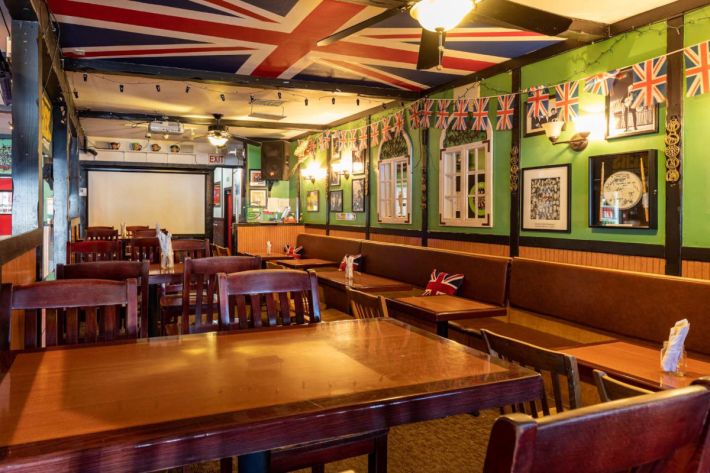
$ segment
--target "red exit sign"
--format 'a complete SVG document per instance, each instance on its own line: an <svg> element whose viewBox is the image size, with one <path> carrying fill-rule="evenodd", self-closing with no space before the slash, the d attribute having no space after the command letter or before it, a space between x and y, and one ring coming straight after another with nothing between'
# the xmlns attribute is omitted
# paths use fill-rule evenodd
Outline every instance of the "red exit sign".
<svg viewBox="0 0 710 473"><path fill-rule="evenodd" d="M209 155L209 163L212 164L224 164L224 156L222 155Z"/></svg>

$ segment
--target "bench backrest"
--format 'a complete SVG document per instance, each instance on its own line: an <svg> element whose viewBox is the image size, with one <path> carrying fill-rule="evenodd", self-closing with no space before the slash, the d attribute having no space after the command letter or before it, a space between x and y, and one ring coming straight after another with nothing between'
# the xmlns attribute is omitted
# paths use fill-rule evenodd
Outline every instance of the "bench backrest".
<svg viewBox="0 0 710 473"><path fill-rule="evenodd" d="M299 234L297 238L296 246L303 246L303 258L315 258L333 261L340 262L346 254L355 255L361 253L361 240L345 238L306 234Z"/></svg>

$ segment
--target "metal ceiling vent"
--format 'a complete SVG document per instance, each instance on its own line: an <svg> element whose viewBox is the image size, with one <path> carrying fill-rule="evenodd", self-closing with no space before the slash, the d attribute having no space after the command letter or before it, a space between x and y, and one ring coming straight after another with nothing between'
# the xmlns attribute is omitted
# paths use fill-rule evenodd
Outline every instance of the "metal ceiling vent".
<svg viewBox="0 0 710 473"><path fill-rule="evenodd" d="M282 120L286 118L284 110L284 106L285 100L277 99L261 99L252 97L250 100L250 112L248 116L252 118L271 120Z"/></svg>

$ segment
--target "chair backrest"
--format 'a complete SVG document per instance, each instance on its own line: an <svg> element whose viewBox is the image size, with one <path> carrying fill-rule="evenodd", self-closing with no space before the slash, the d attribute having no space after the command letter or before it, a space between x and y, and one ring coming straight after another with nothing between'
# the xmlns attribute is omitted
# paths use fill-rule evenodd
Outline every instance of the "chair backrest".
<svg viewBox="0 0 710 473"><path fill-rule="evenodd" d="M209 257L196 259L186 258L184 265L183 287L182 298L182 333L196 333L216 330L215 322L219 323L219 311L217 274L222 273L233 273L250 270L256 270L261 268L261 260L257 257L237 256L231 257ZM190 323L190 313L194 314L194 324Z"/></svg>
<svg viewBox="0 0 710 473"><path fill-rule="evenodd" d="M184 262L186 258L192 258L192 259L208 257L210 256L210 247L209 240L191 239L172 239L172 245L175 262Z"/></svg>
<svg viewBox="0 0 710 473"><path fill-rule="evenodd" d="M138 296L139 300L139 327L140 337L144 338L148 336L149 265L148 261L104 261L99 262L63 265L59 264L56 269L57 279L102 279L120 281L131 279L136 279L139 292Z"/></svg>
<svg viewBox="0 0 710 473"><path fill-rule="evenodd" d="M154 237L138 238L133 238L130 243L130 259L133 261L140 261L147 260L151 263L160 263L160 258L161 254L159 240L153 236Z"/></svg>
<svg viewBox="0 0 710 473"><path fill-rule="evenodd" d="M155 237L156 235L156 229L154 228L146 228L144 229L138 229L133 231L133 238L142 238ZM163 229L160 230L164 233L167 233L167 230Z"/></svg>
<svg viewBox="0 0 710 473"><path fill-rule="evenodd" d="M555 408L558 413L564 410L565 404L560 383L560 376L566 380L566 390L568 394L567 404L572 410L581 406L581 388L576 358L567 354L550 350L507 337L499 335L484 329L480 329L490 354L511 362L527 367L550 377ZM529 412L536 418L539 409L535 402L531 402L527 411L524 405L511 406L514 412ZM550 411L547 394L540 399L540 409L545 416L550 415Z"/></svg>
<svg viewBox="0 0 710 473"><path fill-rule="evenodd" d="M86 240L118 240L118 230L114 229L111 227L88 227L86 231Z"/></svg>
<svg viewBox="0 0 710 473"><path fill-rule="evenodd" d="M346 286L346 291L351 311L351 315L357 319L364 319L388 317L386 302L384 297L358 291Z"/></svg>
<svg viewBox="0 0 710 473"><path fill-rule="evenodd" d="M220 307L221 329L243 329L270 326L312 323L317 323L321 321L318 294L317 276L314 271L284 270L253 270L230 274L220 273L218 277ZM265 299L267 320L263 324L261 308ZM293 303L292 310L289 302ZM247 310L247 297L249 306Z"/></svg>
<svg viewBox="0 0 710 473"><path fill-rule="evenodd" d="M277 263L273 261L266 261L265 264L265 269L286 269L286 267Z"/></svg>
<svg viewBox="0 0 710 473"><path fill-rule="evenodd" d="M132 238L136 235L133 234L137 231L142 230L148 230L150 226L138 225L134 225L130 226L126 226L126 230L127 236Z"/></svg>
<svg viewBox="0 0 710 473"><path fill-rule="evenodd" d="M599 396L602 402L607 402L651 393L652 391L628 384L613 378L603 371L598 370L594 370L593 373Z"/></svg>
<svg viewBox="0 0 710 473"><path fill-rule="evenodd" d="M42 346L42 333L44 332L46 346L86 343L124 338L137 338L137 284L135 278L124 281L115 281L96 279L45 281L22 286L3 285L0 294L0 350L9 350L11 337L10 328L10 318L13 310L24 311L24 348L37 348ZM117 307L126 306L126 323L124 332L117 323ZM80 320L83 315L85 322L85 330L80 334ZM42 309L45 309L45 320L43 328L41 319Z"/></svg>
<svg viewBox="0 0 710 473"><path fill-rule="evenodd" d="M117 240L88 240L77 242L67 242L67 264L101 261L113 261L122 259L122 249L121 242Z"/></svg>
<svg viewBox="0 0 710 473"><path fill-rule="evenodd" d="M613 473L625 471L664 473L676 472L697 473L710 471L709 434L710 393L707 379L705 386L693 386L595 405L536 420L521 414L508 415L498 418L492 429L483 471L487 473L556 473L573 471L577 473Z"/></svg>
<svg viewBox="0 0 710 473"><path fill-rule="evenodd" d="M214 244L211 244L210 247L212 256L231 256L231 252L228 247L226 247Z"/></svg>

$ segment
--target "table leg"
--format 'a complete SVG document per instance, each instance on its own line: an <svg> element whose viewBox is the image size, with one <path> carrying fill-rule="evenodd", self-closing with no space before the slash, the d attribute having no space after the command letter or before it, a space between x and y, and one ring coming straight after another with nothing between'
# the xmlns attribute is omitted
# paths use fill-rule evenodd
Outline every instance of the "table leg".
<svg viewBox="0 0 710 473"><path fill-rule="evenodd" d="M238 456L238 469L239 473L268 473L270 461L270 452L266 451L262 452L259 452Z"/></svg>
<svg viewBox="0 0 710 473"><path fill-rule="evenodd" d="M160 319L160 307L158 295L158 284L149 284L148 319L148 329L149 337L156 337L161 335L158 323Z"/></svg>
<svg viewBox="0 0 710 473"><path fill-rule="evenodd" d="M448 338L448 321L438 321L436 324L437 331L437 335L442 336L440 337Z"/></svg>

